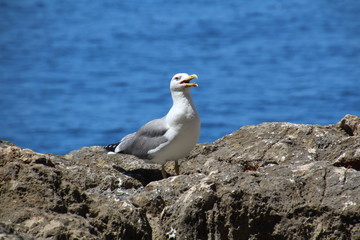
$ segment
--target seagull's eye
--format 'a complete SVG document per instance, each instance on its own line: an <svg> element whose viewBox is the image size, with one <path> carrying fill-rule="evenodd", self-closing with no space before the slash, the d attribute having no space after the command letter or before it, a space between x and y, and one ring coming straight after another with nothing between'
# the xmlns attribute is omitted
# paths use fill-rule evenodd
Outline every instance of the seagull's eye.
<svg viewBox="0 0 360 240"><path fill-rule="evenodd" d="M178 80L180 79L180 77L176 77L173 79Z"/></svg>

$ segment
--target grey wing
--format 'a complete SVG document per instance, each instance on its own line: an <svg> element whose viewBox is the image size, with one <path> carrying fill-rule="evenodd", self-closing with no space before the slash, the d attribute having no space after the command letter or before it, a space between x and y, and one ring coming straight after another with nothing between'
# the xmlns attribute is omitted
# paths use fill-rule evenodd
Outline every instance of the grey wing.
<svg viewBox="0 0 360 240"><path fill-rule="evenodd" d="M117 143L116 147L113 151L117 153L124 153L125 150L130 146L134 139L136 132L127 135L120 140L121 141Z"/></svg>
<svg viewBox="0 0 360 240"><path fill-rule="evenodd" d="M161 144L167 142L168 140L164 135L168 129L168 128L163 117L160 119L156 119L147 123L143 126L136 132L128 135L123 138L120 143L116 148L115 152L129 154L134 155L140 158L147 159L152 158L148 155L148 151L157 147Z"/></svg>

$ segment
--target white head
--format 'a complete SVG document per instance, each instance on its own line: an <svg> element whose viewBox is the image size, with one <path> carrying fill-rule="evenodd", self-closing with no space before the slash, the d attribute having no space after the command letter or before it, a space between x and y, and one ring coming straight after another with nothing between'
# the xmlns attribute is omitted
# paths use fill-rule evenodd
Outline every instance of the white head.
<svg viewBox="0 0 360 240"><path fill-rule="evenodd" d="M192 87L196 87L199 85L195 83L190 83L191 80L196 78L197 79L199 77L195 74L189 75L185 73L177 73L179 74L175 74L171 80L170 85L171 92L172 91L183 91L187 90Z"/></svg>

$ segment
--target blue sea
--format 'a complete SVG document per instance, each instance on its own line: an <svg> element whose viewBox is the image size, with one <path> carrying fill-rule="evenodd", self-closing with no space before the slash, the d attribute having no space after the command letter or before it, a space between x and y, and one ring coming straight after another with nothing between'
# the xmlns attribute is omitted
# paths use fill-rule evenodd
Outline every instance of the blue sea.
<svg viewBox="0 0 360 240"><path fill-rule="evenodd" d="M326 125L336 123L346 114L360 115L360 0L305 0L287 1L283 0L175 1L156 0L148 1L110 0L96 1L0 0L0 138L39 152L61 154L86 146L103 145L117 141L127 134L135 131L146 122L164 116L172 104L169 89L169 81L175 73L197 74L199 87L191 90L202 121L200 143L211 142L244 126L266 122L287 122Z"/></svg>

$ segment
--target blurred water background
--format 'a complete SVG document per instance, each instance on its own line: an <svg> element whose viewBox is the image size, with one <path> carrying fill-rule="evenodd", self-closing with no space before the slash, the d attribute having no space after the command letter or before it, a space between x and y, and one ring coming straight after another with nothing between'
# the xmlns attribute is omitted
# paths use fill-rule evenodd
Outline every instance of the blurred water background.
<svg viewBox="0 0 360 240"><path fill-rule="evenodd" d="M244 126L271 121L326 125L336 123L346 114L360 115L360 1L354 0L305 0L287 1L283 0L225 1L167 1L163 0L143 1L112 0L94 1L0 0L0 138L36 151L63 154L84 146L103 145L117 141L126 134L135 131L146 122L164 116L172 105L168 87L171 77L177 72L197 73L199 87L191 90L202 120L201 142L211 142Z"/></svg>

